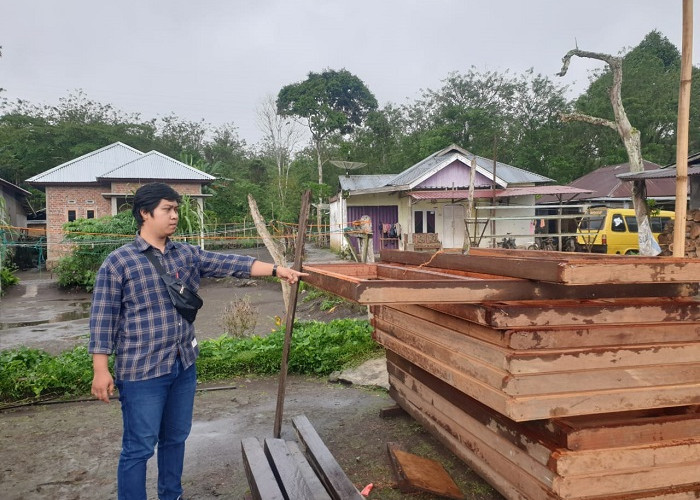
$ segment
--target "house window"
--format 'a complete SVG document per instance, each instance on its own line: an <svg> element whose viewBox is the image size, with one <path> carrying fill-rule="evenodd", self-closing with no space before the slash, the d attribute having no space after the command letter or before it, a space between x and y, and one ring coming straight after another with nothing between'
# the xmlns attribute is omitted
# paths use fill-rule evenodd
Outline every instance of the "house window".
<svg viewBox="0 0 700 500"><path fill-rule="evenodd" d="M95 216L95 211L93 210L87 210L86 213L86 218L89 219L93 219Z"/></svg>
<svg viewBox="0 0 700 500"><path fill-rule="evenodd" d="M71 222L76 220L76 211L74 210L68 210L68 222Z"/></svg>
<svg viewBox="0 0 700 500"><path fill-rule="evenodd" d="M130 211L132 207L133 197L129 195L129 197L116 197L117 212L120 213L126 211Z"/></svg>
<svg viewBox="0 0 700 500"><path fill-rule="evenodd" d="M414 233L435 233L435 211L430 210L428 211L414 211Z"/></svg>

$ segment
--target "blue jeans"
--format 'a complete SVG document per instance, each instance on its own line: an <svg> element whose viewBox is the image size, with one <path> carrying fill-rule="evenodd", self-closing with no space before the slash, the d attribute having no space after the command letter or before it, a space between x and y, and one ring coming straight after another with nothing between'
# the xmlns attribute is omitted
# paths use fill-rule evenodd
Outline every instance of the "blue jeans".
<svg viewBox="0 0 700 500"><path fill-rule="evenodd" d="M158 496L160 500L176 500L182 493L181 479L184 459L185 443L191 429L194 398L196 386L196 368L194 364L184 371L179 357L171 373L157 378L140 381L117 381L122 410L123 424L123 434L122 447L118 468L118 500L147 500L146 489L146 467L148 459L154 454L155 445L158 444Z"/></svg>

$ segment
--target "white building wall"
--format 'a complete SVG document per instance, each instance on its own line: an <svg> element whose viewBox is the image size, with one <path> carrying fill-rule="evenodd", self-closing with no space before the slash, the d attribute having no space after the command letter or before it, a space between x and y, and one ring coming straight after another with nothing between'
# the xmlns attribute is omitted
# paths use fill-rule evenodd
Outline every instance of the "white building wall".
<svg viewBox="0 0 700 500"><path fill-rule="evenodd" d="M343 231L346 226L347 228L347 212L345 208L346 204L346 200L342 196L338 196L338 198L333 202L329 204L330 216L330 248L335 251L338 252L345 248L346 244L347 244L343 236Z"/></svg>

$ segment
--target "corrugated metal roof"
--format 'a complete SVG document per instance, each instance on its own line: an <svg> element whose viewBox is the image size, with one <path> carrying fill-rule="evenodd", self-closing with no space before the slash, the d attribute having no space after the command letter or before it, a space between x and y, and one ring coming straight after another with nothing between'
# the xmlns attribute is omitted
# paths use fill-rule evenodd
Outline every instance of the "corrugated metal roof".
<svg viewBox="0 0 700 500"><path fill-rule="evenodd" d="M94 183L100 175L143 155L143 153L121 142L117 142L62 164L58 166L29 178L26 182L31 184L44 185L62 183Z"/></svg>
<svg viewBox="0 0 700 500"><path fill-rule="evenodd" d="M428 177L433 173L457 159L464 162L470 167L471 160L475 155L456 145L451 146L435 153L417 163L395 177L389 184L397 186L406 185L412 186ZM537 184L554 182L553 179L516 167L496 161L496 177L507 184ZM476 156L477 167L485 171L487 175L493 176L493 159Z"/></svg>
<svg viewBox="0 0 700 500"><path fill-rule="evenodd" d="M590 191L566 186L532 186L528 187L522 187L499 189L494 190L488 189L479 189L474 191L474 198L489 198L493 197L498 198L529 195L545 195L585 193ZM460 189L462 190L450 190L418 191L410 192L409 196L415 199L465 199L469 197L468 190Z"/></svg>
<svg viewBox="0 0 700 500"><path fill-rule="evenodd" d="M675 179L677 174L676 168L675 167L662 168L657 170L647 171L640 173L632 173L630 172L616 175L618 178L627 181L638 179L644 179L648 180L653 179L669 179L667 178ZM688 166L688 170L687 172L688 176L700 175L700 165L696 165L694 166Z"/></svg>
<svg viewBox="0 0 700 500"><path fill-rule="evenodd" d="M344 175L339 177L340 183L341 190L348 190L352 191L368 189L372 189L385 186L395 177L395 174L380 174L378 175L354 175L346 176Z"/></svg>
<svg viewBox="0 0 700 500"><path fill-rule="evenodd" d="M339 176L341 189L351 191L365 191L384 192L400 190L407 190L419 184L456 160L460 161L470 167L472 159L475 155L455 145L451 146L433 154L404 171L394 175L375 175ZM555 182L551 179L498 161L496 167L497 179L506 185L537 184L550 183ZM486 176L493 176L493 160L476 156L477 168Z"/></svg>
<svg viewBox="0 0 700 500"><path fill-rule="evenodd" d="M209 182L215 180L215 177L188 165L155 151L152 151L133 160L119 166L98 176L98 179L112 180L123 179L156 180L192 180Z"/></svg>
<svg viewBox="0 0 700 500"><path fill-rule="evenodd" d="M4 186L4 187L8 188L9 191L12 191L22 196L31 196L30 192L23 189L18 186L7 181L1 178L0 179L0 186Z"/></svg>
<svg viewBox="0 0 700 500"><path fill-rule="evenodd" d="M602 167L579 178L569 184L569 186L592 190L591 194L579 197L579 199L606 198L629 198L632 194L632 185L619 179L617 175L629 172L629 163ZM671 179L659 179L655 181L647 183L647 197L675 196L675 180ZM659 169L659 165L648 161L644 161L644 165L645 171L655 171Z"/></svg>

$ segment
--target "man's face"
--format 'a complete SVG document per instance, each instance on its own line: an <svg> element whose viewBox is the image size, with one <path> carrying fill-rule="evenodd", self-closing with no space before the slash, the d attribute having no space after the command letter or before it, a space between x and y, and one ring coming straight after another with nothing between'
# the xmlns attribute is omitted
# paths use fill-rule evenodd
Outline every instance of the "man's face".
<svg viewBox="0 0 700 500"><path fill-rule="evenodd" d="M145 211L140 211L144 220L143 229L159 237L165 237L173 235L177 229L178 217L178 202L162 199L159 204L154 210L152 215Z"/></svg>

